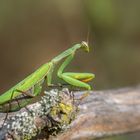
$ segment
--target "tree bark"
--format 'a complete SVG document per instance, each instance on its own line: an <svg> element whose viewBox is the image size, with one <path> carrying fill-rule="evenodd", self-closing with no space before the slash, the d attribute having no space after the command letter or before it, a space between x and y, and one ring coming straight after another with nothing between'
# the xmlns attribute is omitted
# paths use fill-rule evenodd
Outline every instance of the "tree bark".
<svg viewBox="0 0 140 140"><path fill-rule="evenodd" d="M52 136L48 139L55 140L67 140L65 139L72 140L87 140L106 137L107 136L122 134L132 132L139 131L140 129L140 86L136 86L136 87L111 90L95 91L84 91L74 92L75 98L77 98L77 104L78 102L79 104L79 110L77 114L76 119L70 124L70 128L64 132L55 136L56 137ZM78 100L83 94L84 93L89 93L89 96L88 96L81 100ZM0 114L0 123L2 121L2 117L1 116L4 114ZM10 115L14 115L16 113L14 113Z"/></svg>
<svg viewBox="0 0 140 140"><path fill-rule="evenodd" d="M140 130L140 86L136 86L138 87L129 88L125 88L113 90L95 91L91 91L89 96L83 100L80 104L80 109L79 113L76 118L72 123L69 130L66 132L59 135L55 138L51 138L53 139L66 140L66 139L73 140L91 140L98 138L102 138L108 136L121 134L138 131ZM76 95L78 94L77 92Z"/></svg>

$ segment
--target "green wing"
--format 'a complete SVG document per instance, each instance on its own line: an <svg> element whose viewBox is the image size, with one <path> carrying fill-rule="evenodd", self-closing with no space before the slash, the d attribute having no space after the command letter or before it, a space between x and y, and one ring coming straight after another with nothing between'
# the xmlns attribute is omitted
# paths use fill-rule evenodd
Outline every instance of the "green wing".
<svg viewBox="0 0 140 140"><path fill-rule="evenodd" d="M14 98L22 94L22 93L16 91L16 89L20 90L25 92L29 90L35 85L43 80L51 68L52 63L48 63L43 65L33 73L26 78L16 85L0 96L0 104L2 104L10 100L13 93L14 92L13 98ZM39 93L39 91L35 93L32 93L35 95Z"/></svg>

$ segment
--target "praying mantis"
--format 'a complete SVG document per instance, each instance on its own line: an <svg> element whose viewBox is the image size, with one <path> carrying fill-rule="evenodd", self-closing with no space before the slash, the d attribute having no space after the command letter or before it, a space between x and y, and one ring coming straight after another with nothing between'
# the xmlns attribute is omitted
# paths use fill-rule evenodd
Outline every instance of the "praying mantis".
<svg viewBox="0 0 140 140"><path fill-rule="evenodd" d="M0 112L11 112L19 110L21 107L25 107L31 100L40 94L41 94L43 84L45 81L47 86L51 86L52 84L52 75L55 68L58 63L63 60L62 64L61 65L58 69L57 74L58 77L63 80L67 83L71 85L89 90L91 89L91 87L87 82L91 81L95 76L94 74L90 73L81 73L67 72L63 72L64 70L74 57L77 50L82 49L86 52L89 52L89 47L87 43L83 41L81 43L77 44L61 53L61 54L51 60L50 62L46 63L39 68L34 72L26 78L10 89L1 95L0 96ZM11 105L9 105L13 102L15 104ZM22 95L24 95L24 97L20 98ZM25 98L26 100L26 101L24 100ZM18 101L17 99L18 97Z"/></svg>

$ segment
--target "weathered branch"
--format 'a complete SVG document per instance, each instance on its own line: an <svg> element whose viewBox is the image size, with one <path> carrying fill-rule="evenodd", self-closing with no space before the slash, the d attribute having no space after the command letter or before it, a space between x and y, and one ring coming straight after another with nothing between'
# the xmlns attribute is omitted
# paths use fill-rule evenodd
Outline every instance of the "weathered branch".
<svg viewBox="0 0 140 140"><path fill-rule="evenodd" d="M11 113L11 117L8 118L10 119L6 119L6 121L1 129L0 134L0 140L6 139L22 140L24 139L29 140L33 138L37 138L42 131L43 129L45 134L44 136L45 138L50 136L51 135L56 134L61 131L65 130L70 123L75 117L75 115L77 111L77 106L78 105L74 104L73 95L68 89L64 88L62 89L63 90L53 89L49 91L45 91L43 96L41 96L40 100L34 104L28 105L25 110L25 108L23 108L15 113ZM16 104L16 100L12 100L11 103L15 105L18 105ZM23 99L22 101L26 102L25 98L21 98ZM35 99L30 97L31 101Z"/></svg>
<svg viewBox="0 0 140 140"><path fill-rule="evenodd" d="M90 96L89 96L83 100L80 106L80 111L75 121L71 124L70 129L66 132L56 137L56 139L63 140L69 139L70 140L78 140L93 139L101 137L109 136L113 135L122 134L130 132L139 131L140 129L140 86L136 86L138 87L120 89L112 90L90 92Z"/></svg>
<svg viewBox="0 0 140 140"><path fill-rule="evenodd" d="M49 138L52 139L56 139L63 140L67 139L72 140L93 139L101 137L126 133L131 132L139 131L140 129L140 86L137 86L137 87L112 90L98 91L90 91L90 95L83 99L79 101L78 100L76 101L80 103L79 106L79 111L77 115L75 120L71 123L70 128L64 132L54 137ZM85 91L83 92L76 92L74 93L77 99L81 97L83 93L85 93L89 91Z"/></svg>

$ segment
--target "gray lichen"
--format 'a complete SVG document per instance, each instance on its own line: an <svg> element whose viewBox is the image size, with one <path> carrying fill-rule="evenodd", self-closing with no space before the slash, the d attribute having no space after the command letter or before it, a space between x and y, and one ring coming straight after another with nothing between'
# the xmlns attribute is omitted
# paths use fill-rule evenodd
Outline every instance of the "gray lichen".
<svg viewBox="0 0 140 140"><path fill-rule="evenodd" d="M63 131L68 128L68 126L73 119L75 118L75 114L77 110L77 108L74 104L72 95L69 91L69 90L65 88L61 90L55 89L50 90L49 92L47 91L43 92L46 94L42 97L41 96L41 101L38 102L34 104L29 107L29 111L25 111L21 113L19 113L7 120L4 127L6 127L7 131L8 131L7 136L8 137L10 136L15 139L24 139L28 140L40 133L43 128L46 127L48 131L51 135L55 134L60 131Z"/></svg>

